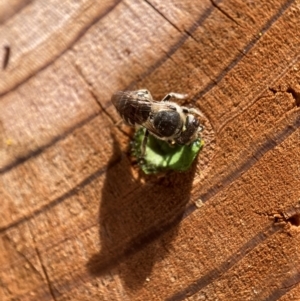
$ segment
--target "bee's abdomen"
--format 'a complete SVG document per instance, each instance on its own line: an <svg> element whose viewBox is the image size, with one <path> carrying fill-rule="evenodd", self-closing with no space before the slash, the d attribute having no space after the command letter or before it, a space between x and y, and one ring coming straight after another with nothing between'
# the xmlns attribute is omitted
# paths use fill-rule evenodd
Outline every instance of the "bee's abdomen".
<svg viewBox="0 0 300 301"><path fill-rule="evenodd" d="M113 95L111 100L120 115L125 122L130 125L140 124L140 125L145 122L148 118L151 111L151 108L150 103L145 102L141 102L137 100L132 98L131 94L126 94L122 92L118 92L114 94Z"/></svg>

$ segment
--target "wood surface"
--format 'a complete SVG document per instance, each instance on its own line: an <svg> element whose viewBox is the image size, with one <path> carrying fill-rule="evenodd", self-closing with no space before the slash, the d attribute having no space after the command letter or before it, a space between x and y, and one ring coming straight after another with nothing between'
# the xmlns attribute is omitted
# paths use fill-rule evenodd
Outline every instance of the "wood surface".
<svg viewBox="0 0 300 301"><path fill-rule="evenodd" d="M222 0L175 1L145 0L60 1L2 0L0 6L0 300L140 300L235 300L296 301L300 299L300 77L300 0ZM111 94L119 90L131 90L147 87L158 101L169 92L187 93L190 97L182 103L199 108L205 115L204 148L190 171L157 176L143 176L129 156L129 148L132 130L125 126L115 126L119 118L110 101Z"/></svg>

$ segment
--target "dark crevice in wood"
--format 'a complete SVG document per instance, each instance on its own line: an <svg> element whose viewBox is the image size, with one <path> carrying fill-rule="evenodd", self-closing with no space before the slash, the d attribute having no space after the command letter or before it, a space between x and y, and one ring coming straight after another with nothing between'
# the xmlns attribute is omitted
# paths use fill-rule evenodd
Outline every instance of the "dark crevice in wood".
<svg viewBox="0 0 300 301"><path fill-rule="evenodd" d="M59 54L55 56L48 62L32 74L30 74L19 82L14 85L16 86L14 86L8 90L1 93L0 97L2 97L15 90L22 85L42 71L44 70L52 64L75 45L86 33L90 28L98 22L113 10L121 1L122 0L117 0L114 4L99 15L92 19L90 23L85 27L83 27L76 37L69 43L66 48L62 50Z"/></svg>
<svg viewBox="0 0 300 301"><path fill-rule="evenodd" d="M274 94L275 95L278 91L274 88L272 87L268 87L268 90Z"/></svg>
<svg viewBox="0 0 300 301"><path fill-rule="evenodd" d="M9 45L6 45L2 48L4 48L4 54L2 68L4 71L8 65L10 57L11 49Z"/></svg>
<svg viewBox="0 0 300 301"><path fill-rule="evenodd" d="M57 300L55 295L53 286L52 285L46 268L42 259L41 254L38 248L35 245L34 250L37 257L46 281L47 283L48 288L49 292L47 295L47 297L51 296L52 300L55 301ZM30 226L28 228L34 244L36 244L36 241L31 229ZM48 297L47 299L49 299Z"/></svg>
<svg viewBox="0 0 300 301"><path fill-rule="evenodd" d="M224 274L235 265L239 262L246 256L255 248L266 240L282 228L274 225L272 225L263 231L259 233L242 246L237 252L235 252L228 258L216 268L208 272L207 274L193 282L192 284L170 297L165 300L167 301L175 301L186 300L186 298L192 296L200 290L220 277Z"/></svg>
<svg viewBox="0 0 300 301"><path fill-rule="evenodd" d="M283 210L282 210L280 215L282 216L283 221L288 222L292 225L297 227L300 226L300 203L297 203L297 204Z"/></svg>
<svg viewBox="0 0 300 301"><path fill-rule="evenodd" d="M297 83L296 87L292 86L287 87L289 88L285 88L281 89L281 88L268 87L268 90L272 92L275 95L280 92L282 93L287 92L285 93L290 93L295 101L295 105L298 107L300 107L300 85L298 84Z"/></svg>
<svg viewBox="0 0 300 301"><path fill-rule="evenodd" d="M298 227L300 226L300 214L296 214L292 216L287 220L291 225Z"/></svg>
<svg viewBox="0 0 300 301"><path fill-rule="evenodd" d="M181 41L180 46L176 48L176 52L182 44L190 37L192 39L197 43L199 43L192 34L203 22L204 21L198 22L200 23L196 22L197 26L194 27L192 31L191 28L188 30L184 30L186 29L181 30L178 26L169 19L160 11L149 1L148 0L144 0L148 5L152 7L155 11L156 12L161 16L170 24L179 32L183 34L179 41ZM168 51L166 54L162 59L172 59L172 54L174 54L174 51L171 55ZM205 13L204 14L206 17L207 18L210 14L212 11L211 9L211 11L209 14ZM223 0L217 0L217 2L221 2Z"/></svg>
<svg viewBox="0 0 300 301"><path fill-rule="evenodd" d="M286 91L286 92L291 93L295 101L296 106L299 107L300 107L300 91L296 91L293 87L289 87Z"/></svg>

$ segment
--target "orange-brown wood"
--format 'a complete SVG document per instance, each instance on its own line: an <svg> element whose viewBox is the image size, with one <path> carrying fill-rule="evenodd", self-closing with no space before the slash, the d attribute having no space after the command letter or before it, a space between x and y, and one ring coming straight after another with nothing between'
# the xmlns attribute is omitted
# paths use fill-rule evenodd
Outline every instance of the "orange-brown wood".
<svg viewBox="0 0 300 301"><path fill-rule="evenodd" d="M148 0L62 1L7 1L0 3L0 300L166 300L170 301L189 300L300 300L300 108L300 17L300 0L246 1L239 0L171 1ZM116 126L119 118L110 101L111 94L118 90L148 88L157 101L169 92L188 93L189 99L179 102L199 108L205 115L204 148L189 172L144 177L129 156L132 131L125 126Z"/></svg>

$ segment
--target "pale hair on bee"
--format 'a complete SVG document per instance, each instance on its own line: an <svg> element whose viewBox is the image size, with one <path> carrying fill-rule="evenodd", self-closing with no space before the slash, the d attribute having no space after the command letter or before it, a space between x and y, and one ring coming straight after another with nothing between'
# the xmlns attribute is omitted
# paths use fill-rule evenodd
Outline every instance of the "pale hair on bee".
<svg viewBox="0 0 300 301"><path fill-rule="evenodd" d="M172 145L176 144L181 145L189 145L200 137L200 132L204 129L197 116L203 117L203 114L197 109L178 105L174 102L168 100L172 98L179 99L183 99L187 97L187 94L169 93L160 101L154 101L149 91L145 89L134 91L119 91L112 95L111 100L119 114L125 122L127 124L131 126L143 126L146 130L142 144L141 157L144 157L148 135L150 134L161 140L166 141Z"/></svg>

